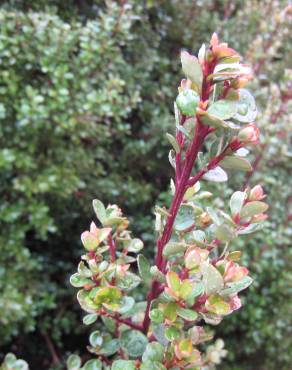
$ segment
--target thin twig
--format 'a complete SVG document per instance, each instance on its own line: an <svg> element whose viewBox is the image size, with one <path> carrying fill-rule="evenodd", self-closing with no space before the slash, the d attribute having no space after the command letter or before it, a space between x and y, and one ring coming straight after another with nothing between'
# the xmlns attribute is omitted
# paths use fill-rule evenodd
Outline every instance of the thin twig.
<svg viewBox="0 0 292 370"><path fill-rule="evenodd" d="M44 338L48 348L51 355L53 364L57 365L61 363L60 360L60 359L57 353L53 343L50 337L47 332L42 332L42 334Z"/></svg>

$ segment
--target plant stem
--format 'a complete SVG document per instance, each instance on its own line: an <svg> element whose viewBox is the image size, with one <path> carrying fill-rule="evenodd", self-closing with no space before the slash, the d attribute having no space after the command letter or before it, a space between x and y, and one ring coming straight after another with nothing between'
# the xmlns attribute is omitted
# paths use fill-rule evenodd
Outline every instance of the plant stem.
<svg viewBox="0 0 292 370"><path fill-rule="evenodd" d="M190 176L199 152L207 135L211 132L210 127L201 123L200 118L196 116L197 123L196 123L194 139L189 145L186 152L184 161L182 167L180 152L176 157L175 191L169 211L169 215L161 236L157 241L157 252L155 260L155 263L161 272L166 273L166 262L163 257L163 250L165 246L169 241L171 237L174 222L186 191L190 184L189 185ZM212 82L208 79L208 75L212 73L216 64L216 57L213 60L205 63L203 69L204 78L202 84L201 101L203 102L208 101L212 88ZM160 283L154 280L152 283L151 289L147 297L147 305L143 325L142 324L144 333L147 333L150 325L150 319L149 314L152 300L156 298L160 293ZM202 169L192 179L194 185L207 171L214 167ZM178 134L177 137L179 146L182 150L183 143L183 139L181 134ZM182 117L182 123L186 120L185 116ZM211 167L216 163L210 162Z"/></svg>
<svg viewBox="0 0 292 370"><path fill-rule="evenodd" d="M132 328L133 329L141 331L142 329L141 325L134 323L130 320L126 319L123 319L117 316L106 313L99 313L102 315L110 318L115 320L117 323L124 324Z"/></svg>
<svg viewBox="0 0 292 370"><path fill-rule="evenodd" d="M47 332L43 332L42 334L44 338L50 353L52 357L52 361L54 365L56 365L60 364L60 360L57 353L54 345L50 337Z"/></svg>
<svg viewBox="0 0 292 370"><path fill-rule="evenodd" d="M171 238L172 231L176 216L183 200L183 197L188 187L189 187L188 182L196 159L200 149L208 132L208 126L203 126L198 120L196 128L195 138L194 139L186 153L186 158L182 170L181 175L177 182L174 196L169 210L169 214L162 234L157 243L157 253L155 261L156 266L164 273L166 272L166 262L163 257L163 250L165 246ZM147 298L147 304L143 326L143 331L147 333L150 323L149 313L150 311L151 301L157 297L160 285L157 281L153 281L150 291Z"/></svg>
<svg viewBox="0 0 292 370"><path fill-rule="evenodd" d="M163 247L167 244L171 237L173 225L178 211L183 199L184 194L188 187L196 184L204 174L216 167L219 163L230 151L234 152L240 147L240 143L235 144L232 148L229 146L218 155L211 159L211 160L207 166L199 171L196 175L190 178L191 171L198 154L199 150L203 143L205 138L208 134L208 126L201 126L198 121L198 133L190 149L188 158L186 160L180 180L176 189L170 209L168 218L162 235L157 242L158 250L156 258L156 266L165 274L166 262L163 258ZM156 298L160 293L160 285L156 280L152 284L150 292L147 298L147 304L145 316L143 323L143 331L147 333L150 323L149 314L152 300Z"/></svg>
<svg viewBox="0 0 292 370"><path fill-rule="evenodd" d="M115 243L111 234L108 237L109 249L111 258L111 262L114 262L116 258L116 248Z"/></svg>
<svg viewBox="0 0 292 370"><path fill-rule="evenodd" d="M175 179L175 193L169 210L169 214L163 231L161 236L157 241L157 254L155 260L155 264L161 272L166 273L166 261L163 257L163 250L165 246L170 240L174 223L185 193L188 187L190 186L189 181L194 164L206 137L210 133L209 126L201 124L200 118L196 115L196 123L194 139L189 145L186 151L185 160L182 167L181 164L181 155L176 155L176 166L177 164ZM216 63L216 59L214 59L210 62L206 62L203 69L204 78L202 84L201 101L208 101L212 88L212 82L206 77L213 72ZM156 298L160 293L160 283L154 280L147 298L147 305L144 320L142 325L144 333L147 333L150 325L150 319L149 314L152 300ZM200 171L193 179L193 186L208 170L207 168ZM178 145L182 148L183 143L181 133L178 136ZM182 123L186 120L185 116L182 117Z"/></svg>

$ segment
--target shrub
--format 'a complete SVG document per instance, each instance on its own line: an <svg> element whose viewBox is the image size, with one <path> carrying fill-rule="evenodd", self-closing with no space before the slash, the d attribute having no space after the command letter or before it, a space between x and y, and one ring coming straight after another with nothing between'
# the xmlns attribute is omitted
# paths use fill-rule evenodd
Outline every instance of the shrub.
<svg viewBox="0 0 292 370"><path fill-rule="evenodd" d="M178 68L177 55L182 44L191 49L215 29L229 42L237 48L256 69L252 87L260 107L258 122L262 132L261 142L271 141L272 145L268 145L251 181L264 182L271 203L269 228L246 246L245 261L252 260L250 270L257 278L247 299L250 303L246 308L227 318L219 330L227 340L231 369L233 357L240 359L235 368L254 368L254 361L264 357L265 363L256 365L267 369L290 368L289 337L288 312L291 278L287 270L292 256L288 247L291 233L288 210L291 166L284 143L289 143L289 123L291 119L291 97L289 93L289 70L283 73L292 58L289 43L289 7L284 12L286 1L259 1L231 2L174 0L158 2L147 1L145 7L133 1L121 17L128 29L120 28L115 39L111 39L113 25L120 16L120 7L110 2L84 0L76 2L12 0L1 2L1 42L6 46L0 50L3 71L7 74L1 74L1 115L6 117L0 121L1 133L1 190L2 200L1 225L3 232L1 238L1 333L2 343L13 335L12 345L36 367L45 362L49 367L50 357L46 349L39 349L40 333L45 331L45 338L52 336L57 345L72 349L80 347L80 328L71 298L72 294L64 283L78 250L72 251L89 210L87 204L96 194L106 201L111 200L124 205L126 212L135 216L134 230L142 236L147 246L151 246L152 235L148 231L151 224L150 209L157 195L166 188L169 172L160 160L166 152L166 141L160 139L170 125L171 104ZM74 86L83 85L83 89L77 94L76 89L65 106L81 107L86 101L92 72L99 57L98 50L88 50L94 62L87 65L88 73L79 71L75 50L81 34L88 31L88 19L101 26L102 18L107 26L102 35L105 45L111 45L106 54L109 59L112 54L111 67L125 84L119 94L121 101L130 101L129 95L137 92L141 99L135 103L130 103L124 116L109 116L116 110L111 106L108 120L111 126L105 125L96 105L92 103L91 108L96 119L86 124L77 123L75 128L68 124L72 116L62 105L62 81L53 89L57 95L50 98L60 115L49 130L54 110L46 107L50 118L36 125L41 113L26 90L26 84L45 97L53 72L42 73L39 58L46 53L52 53L51 60L74 73ZM47 191L15 191L12 181L14 175L20 183L24 177L36 180L41 172ZM67 45L64 60L52 47L69 24L74 33L72 44ZM34 124L15 130L21 100L28 101L33 108L21 113L23 118ZM108 73L105 64L98 62L100 79L93 73L94 88L102 91L102 75ZM34 39L43 20L51 19L43 31L48 34L51 26L50 38ZM49 131L50 137L45 154L39 159L37 155ZM62 178L63 161L55 161L56 157L67 158L66 179ZM51 171L59 173L58 179L53 185L49 180ZM240 182L231 177L229 195ZM104 162L104 153L112 159L110 169ZM8 142L13 135L13 143L23 143L20 150ZM166 193L159 198L163 204L170 196ZM35 330L34 335L28 336L23 332ZM64 44L69 39L68 30L64 35ZM22 67L27 64L32 64L29 70ZM125 106L117 105L122 112ZM27 34L21 30L28 27ZM237 345L239 335L241 346Z"/></svg>
<svg viewBox="0 0 292 370"><path fill-rule="evenodd" d="M4 231L1 238L2 251L1 256L2 274L1 299L0 303L3 313L1 320L1 334L5 339L17 333L18 322L24 323L24 329L32 330L36 315L45 310L55 307L57 292L58 281L64 281L67 267L65 263L73 252L53 250L55 243L70 243L74 237L70 236L84 211L88 195L96 192L107 197L124 199L128 208L147 203L152 196L153 189L148 186L138 168L127 174L124 169L129 156L140 144L140 138L127 145L127 138L131 129L126 119L137 107L141 99L141 89L135 82L140 71L139 62L134 69L121 51L125 43L131 44L132 37L129 31L132 23L131 8L120 18L120 8L113 3L107 11L111 14L101 13L97 20L87 22L86 27L78 22L66 23L54 15L38 13L1 12L1 59L2 63L1 84L1 150L0 154L2 198L1 211L1 226ZM64 262L51 265L60 252ZM143 83L153 68L150 64L143 77ZM126 180L132 185L129 193L124 184ZM114 39L112 35L118 25L119 31ZM61 268L63 278L55 278ZM83 193L86 186L88 194Z"/></svg>
<svg viewBox="0 0 292 370"><path fill-rule="evenodd" d="M209 46L202 45L197 58L185 51L181 52L182 68L186 77L181 82L175 106L176 135L166 134L173 148L169 154L169 160L175 172L171 182L172 200L169 209L156 207L157 250L153 266L143 254L138 254L143 248L143 241L133 237L128 229L129 222L116 205L110 205L106 208L100 200L93 200L93 207L101 228L92 222L89 230L82 233L81 238L85 251L78 266L78 272L71 276L70 283L79 289L77 296L80 305L87 313L83 320L88 326L100 318L103 324L102 329L93 331L89 338L90 345L87 349L98 358L87 361L83 369L94 367L98 369L185 369L214 369L226 355L223 342L218 340L203 353L197 348L214 336L203 324L218 325L225 317L242 306L238 294L253 282L247 268L239 264L241 252L232 250L232 241L242 235L248 235L260 229L267 216L264 212L269 208L263 201L265 195L260 185L233 193L229 202L229 210L223 211L206 201L213 193L200 190L199 180L225 182L229 179L225 170L250 171L252 167L246 157L246 146L259 144L259 131L253 122L258 114L254 99L248 90L244 89L251 77L249 68L239 62L241 57L225 43L219 43L218 36L214 33ZM80 369L82 359L72 354L67 361L67 369ZM135 289L142 283L149 289L147 296L142 298ZM137 262L140 278L133 270L133 264Z"/></svg>

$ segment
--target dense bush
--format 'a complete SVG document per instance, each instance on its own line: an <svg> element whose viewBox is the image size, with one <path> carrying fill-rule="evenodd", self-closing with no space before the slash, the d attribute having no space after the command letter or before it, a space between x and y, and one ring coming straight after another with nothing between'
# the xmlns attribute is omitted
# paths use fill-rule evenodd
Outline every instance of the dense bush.
<svg viewBox="0 0 292 370"><path fill-rule="evenodd" d="M156 150L157 140L161 141L161 135L171 123L171 106L177 81L173 77L179 70L178 52L181 45L192 49L216 29L222 37L241 51L248 49L246 57L256 67L254 88L262 108L259 123L262 128L264 148L259 148L260 160L255 173L248 181L252 184L264 178L271 206L269 229L247 247L259 279L249 295L249 309L237 313L223 336L230 336L228 346L232 369L239 369L240 365L232 365L232 357L241 358L242 369L253 368L253 360L265 357L265 362L257 365L265 369L280 366L288 370L291 357L288 351L289 315L288 309L291 278L288 273L290 227L288 208L291 185L291 155L287 149L291 119L291 84L291 70L284 71L291 63L288 35L289 8L284 12L286 1L191 1L131 2L123 8L115 2L91 1L66 2L17 0L1 2L0 50L1 66L0 83L1 149L0 153L1 179L1 267L0 330L2 342L36 364L51 362L44 343L55 342L57 347L65 346L59 353L76 348L76 334L80 329L76 315L73 294L68 287L68 278L77 259L77 241L89 211L89 200L95 196L121 204L128 214L135 215L135 229L150 246L153 237L145 232L152 221L151 206L158 193L167 187L168 171L160 160L166 149L166 141ZM35 330L37 335L27 336L24 332ZM104 156L110 159L110 168L105 163ZM142 218L141 213L150 214L147 219ZM38 347L41 339L43 352ZM162 175L154 178L154 172Z"/></svg>
<svg viewBox="0 0 292 370"><path fill-rule="evenodd" d="M56 308L56 303L65 293L66 272L71 270L73 250L70 246L79 233L80 219L88 193L84 194L85 187L91 196L97 193L104 198L110 197L121 199L127 207L142 209L156 191L145 182L153 169L135 165L139 155L147 155L153 143L146 144L139 136L136 140L127 140L130 134L129 115L133 116L133 131L139 123L137 108L142 94L156 86L148 86L148 79L155 66L154 56L142 76L141 72L143 61L138 59L139 50L134 49L135 39L129 31L134 19L131 8L121 14L118 6L113 3L106 13L101 12L97 20L89 20L85 26L78 22L66 23L57 16L41 13L1 12L1 49L0 53L2 69L1 78L1 186L2 202L1 207L2 247L1 260L2 286L1 305L3 314L1 320L1 335L4 341L17 332L20 323L29 331L35 326L35 317L45 310ZM149 116L149 109L146 103L141 115ZM143 56L150 58L153 52L147 48ZM133 168L131 173L125 172L125 166ZM155 111L160 118L162 114L158 107ZM128 60L138 60L133 67ZM157 164L152 161L149 165L156 168Z"/></svg>

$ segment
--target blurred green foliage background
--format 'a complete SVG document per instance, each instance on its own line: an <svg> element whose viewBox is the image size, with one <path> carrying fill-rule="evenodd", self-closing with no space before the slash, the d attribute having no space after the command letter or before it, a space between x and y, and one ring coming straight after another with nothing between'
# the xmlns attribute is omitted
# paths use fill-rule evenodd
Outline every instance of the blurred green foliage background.
<svg viewBox="0 0 292 370"><path fill-rule="evenodd" d="M30 363L32 369L61 369L67 354L74 351L85 356L88 330L81 323L81 313L68 279L74 270L81 250L80 235L92 217L91 199L98 197L105 202L118 203L132 219L135 233L145 241L150 255L154 254L153 209L155 202L165 202L171 170L167 160L168 146L164 132L173 130L173 103L181 76L179 54L181 47L196 52L202 42L208 41L212 32L217 31L221 39L240 51L246 61L254 67L255 78L251 86L260 107L258 123L262 131L262 144L254 150L255 172L247 177L231 178L228 189L218 186L212 190L221 198L246 184L263 183L270 205L270 217L265 230L240 247L244 250L246 263L256 281L246 295L243 309L226 319L216 332L226 341L229 356L221 369L244 370L291 369L292 357L291 301L292 275L288 268L292 258L289 242L291 238L291 170L292 82L292 51L289 29L292 12L287 1L261 0L159 0L155 1L45 0L13 0L0 2L0 184L1 197L0 212L0 357L10 350Z"/></svg>

